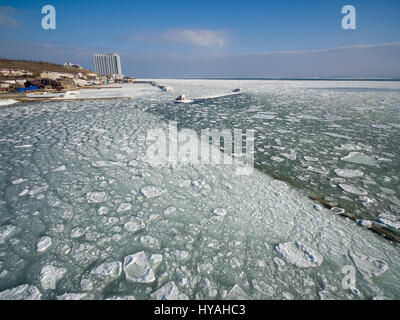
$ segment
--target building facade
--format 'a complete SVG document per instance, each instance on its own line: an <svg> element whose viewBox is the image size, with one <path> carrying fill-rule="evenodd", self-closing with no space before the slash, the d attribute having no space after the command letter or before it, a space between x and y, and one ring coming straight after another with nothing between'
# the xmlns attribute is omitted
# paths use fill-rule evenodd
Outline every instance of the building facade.
<svg viewBox="0 0 400 320"><path fill-rule="evenodd" d="M95 72L100 75L122 75L121 63L119 54L114 53L112 54L95 54L94 56L94 60Z"/></svg>

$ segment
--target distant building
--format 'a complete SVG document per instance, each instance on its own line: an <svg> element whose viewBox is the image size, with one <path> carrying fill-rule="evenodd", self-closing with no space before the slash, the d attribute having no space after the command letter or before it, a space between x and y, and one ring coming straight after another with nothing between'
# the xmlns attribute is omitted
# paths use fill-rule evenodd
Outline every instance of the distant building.
<svg viewBox="0 0 400 320"><path fill-rule="evenodd" d="M83 69L82 66L81 66L78 64L73 64L69 62L65 62L67 63L64 63L64 67L70 68Z"/></svg>
<svg viewBox="0 0 400 320"><path fill-rule="evenodd" d="M117 75L122 76L122 73L120 57L118 54L114 53L112 54L106 54L108 55L100 54L95 54L94 56L94 60L95 72L100 75Z"/></svg>

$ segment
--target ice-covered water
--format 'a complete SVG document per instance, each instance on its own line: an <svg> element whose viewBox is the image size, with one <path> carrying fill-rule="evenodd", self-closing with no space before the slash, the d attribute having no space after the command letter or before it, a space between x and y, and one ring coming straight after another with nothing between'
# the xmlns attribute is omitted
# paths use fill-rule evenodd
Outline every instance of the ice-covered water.
<svg viewBox="0 0 400 320"><path fill-rule="evenodd" d="M320 82L159 80L176 91L167 93L146 85L83 92L86 96L107 95L133 96L132 101L76 101L18 104L0 109L0 299L222 299L226 298L275 299L375 299L400 297L400 253L398 245L356 223L333 213L283 182L275 180L262 171L277 175L300 187L347 206L363 216L398 227L398 143L400 121L397 114L399 100L398 83L350 82L352 87L367 89L350 91L329 89L344 83ZM152 128L167 128L170 119L177 120L180 128L239 128L256 130L256 170L250 175L236 175L238 164L217 166L181 164L151 167L145 156L148 145L145 134ZM241 86L246 94L186 105L174 105L171 100L181 93L190 97L222 94ZM346 266L356 270L356 287L342 286L346 275L342 270ZM369 87L392 90L368 91Z"/></svg>

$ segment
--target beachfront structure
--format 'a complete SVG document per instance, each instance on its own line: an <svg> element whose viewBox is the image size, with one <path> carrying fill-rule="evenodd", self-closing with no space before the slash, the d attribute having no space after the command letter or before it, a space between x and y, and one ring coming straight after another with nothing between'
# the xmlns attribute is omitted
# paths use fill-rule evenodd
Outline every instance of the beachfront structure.
<svg viewBox="0 0 400 320"><path fill-rule="evenodd" d="M95 72L100 75L122 75L121 63L119 54L114 53L112 54L106 54L108 55L100 54L95 54L94 56L94 60Z"/></svg>

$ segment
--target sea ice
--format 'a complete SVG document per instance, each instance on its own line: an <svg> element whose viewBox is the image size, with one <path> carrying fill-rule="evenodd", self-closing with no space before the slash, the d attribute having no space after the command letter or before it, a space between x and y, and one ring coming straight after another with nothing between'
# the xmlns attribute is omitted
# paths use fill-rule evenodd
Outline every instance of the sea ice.
<svg viewBox="0 0 400 320"><path fill-rule="evenodd" d="M125 212L131 210L131 206L132 207L130 203L121 203L117 209L116 212L118 213Z"/></svg>
<svg viewBox="0 0 400 320"><path fill-rule="evenodd" d="M343 161L364 165L375 166L377 165L377 161L373 158L360 152L350 152L349 155L346 156L341 158L342 162Z"/></svg>
<svg viewBox="0 0 400 320"><path fill-rule="evenodd" d="M334 171L338 176L348 178L361 177L364 175L362 171L360 170L349 170L335 169Z"/></svg>
<svg viewBox="0 0 400 320"><path fill-rule="evenodd" d="M88 192L86 195L87 202L93 204L97 203L101 203L105 201L106 201L106 193L104 192Z"/></svg>
<svg viewBox="0 0 400 320"><path fill-rule="evenodd" d="M86 293L65 293L65 294L57 296L57 300L91 300L94 298L92 294Z"/></svg>
<svg viewBox="0 0 400 320"><path fill-rule="evenodd" d="M145 228L145 224L144 224L143 220L137 217L132 217L129 221L124 224L124 229L130 232L135 232L144 228Z"/></svg>
<svg viewBox="0 0 400 320"><path fill-rule="evenodd" d="M124 270L126 277L126 279L132 282L137 283L151 283L155 281L155 276L150 264L145 254L142 250L142 252L127 256L124 259Z"/></svg>
<svg viewBox="0 0 400 320"><path fill-rule="evenodd" d="M36 286L25 284L17 287L0 292L0 300L40 300L42 295Z"/></svg>
<svg viewBox="0 0 400 320"><path fill-rule="evenodd" d="M18 179L13 181L12 180L12 184L17 185L26 181L27 181L27 179L21 178Z"/></svg>
<svg viewBox="0 0 400 320"><path fill-rule="evenodd" d="M308 171L316 173L323 175L325 175L329 173L329 170L325 168L321 168L321 169L310 166L307 167L307 171Z"/></svg>
<svg viewBox="0 0 400 320"><path fill-rule="evenodd" d="M226 209L222 208L216 208L213 212L215 215L220 216L225 216L227 213Z"/></svg>
<svg viewBox="0 0 400 320"><path fill-rule="evenodd" d="M0 226L0 244L2 244L7 240L14 234L17 229L15 226L11 225L2 225L4 226Z"/></svg>
<svg viewBox="0 0 400 320"><path fill-rule="evenodd" d="M53 170L53 172L61 172L66 170L66 166L64 165L61 166Z"/></svg>
<svg viewBox="0 0 400 320"><path fill-rule="evenodd" d="M247 294L245 292L238 284L235 284L233 288L231 289L227 295L227 299L230 300L248 300L249 298Z"/></svg>
<svg viewBox="0 0 400 320"><path fill-rule="evenodd" d="M58 268L51 265L47 265L42 268L42 269L39 277L41 285L44 290L52 290L56 289L56 285L57 281L63 277L66 273L68 269L62 268Z"/></svg>
<svg viewBox="0 0 400 320"><path fill-rule="evenodd" d="M172 282L169 282L159 289L151 294L150 296L152 299L159 300L187 300L190 298L185 294L181 293L175 283L175 282L170 281Z"/></svg>
<svg viewBox="0 0 400 320"><path fill-rule="evenodd" d="M330 212L336 215L340 215L345 214L345 210L342 208L334 207L330 209Z"/></svg>
<svg viewBox="0 0 400 320"><path fill-rule="evenodd" d="M151 254L148 259L152 269L154 270L161 264L163 257L161 254Z"/></svg>
<svg viewBox="0 0 400 320"><path fill-rule="evenodd" d="M323 259L321 255L305 245L298 242L287 242L289 243L278 244L275 249L278 253L282 255L285 260L289 263L293 264L301 268L316 267L322 264Z"/></svg>
<svg viewBox="0 0 400 320"><path fill-rule="evenodd" d="M392 219L378 218L376 221L386 226L387 227L398 230L400 230L400 221L399 219L395 220Z"/></svg>
<svg viewBox="0 0 400 320"><path fill-rule="evenodd" d="M388 265L385 261L371 257L358 253L350 251L349 254L352 259L358 270L365 279L369 280L373 277L379 276L388 270Z"/></svg>
<svg viewBox="0 0 400 320"><path fill-rule="evenodd" d="M119 260L114 262L104 263L91 270L90 274L93 275L99 276L104 279L105 279L107 283L108 283L115 280L119 278L122 272L122 264Z"/></svg>
<svg viewBox="0 0 400 320"><path fill-rule="evenodd" d="M52 239L50 237L46 236L40 238L37 244L37 252L39 253L43 253L49 249L51 247L52 243Z"/></svg>
<svg viewBox="0 0 400 320"><path fill-rule="evenodd" d="M141 193L147 198L151 198L159 196L167 191L165 190L155 186L147 186L141 189Z"/></svg>
<svg viewBox="0 0 400 320"><path fill-rule="evenodd" d="M360 195L364 196L368 194L367 191L361 188L360 188L346 184L339 184L339 187L345 191L353 194Z"/></svg>

